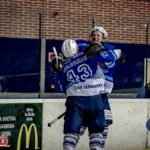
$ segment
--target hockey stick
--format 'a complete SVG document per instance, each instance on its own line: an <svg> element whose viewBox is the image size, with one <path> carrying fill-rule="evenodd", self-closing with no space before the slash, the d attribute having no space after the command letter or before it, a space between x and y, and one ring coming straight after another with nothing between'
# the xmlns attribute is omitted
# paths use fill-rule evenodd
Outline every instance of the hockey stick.
<svg viewBox="0 0 150 150"><path fill-rule="evenodd" d="M56 122L60 119L65 115L65 112L63 113L56 118L52 121L48 123L48 127L50 127Z"/></svg>
<svg viewBox="0 0 150 150"><path fill-rule="evenodd" d="M56 66L58 69L58 55L55 47L53 47L53 51L56 59Z"/></svg>

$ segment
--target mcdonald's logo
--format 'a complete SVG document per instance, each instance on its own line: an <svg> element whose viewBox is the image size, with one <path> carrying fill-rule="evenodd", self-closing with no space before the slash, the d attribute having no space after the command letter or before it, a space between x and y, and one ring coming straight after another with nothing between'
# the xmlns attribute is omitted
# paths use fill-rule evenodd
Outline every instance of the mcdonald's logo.
<svg viewBox="0 0 150 150"><path fill-rule="evenodd" d="M23 129L25 129L26 141L26 149L29 149L30 141L31 133L32 127L34 131L35 145L35 150L41 149L38 147L38 132L36 127L34 123L32 123L29 127L29 129L26 124L22 124L22 125L19 132L18 137L17 146L17 150L20 150L21 145L21 141Z"/></svg>

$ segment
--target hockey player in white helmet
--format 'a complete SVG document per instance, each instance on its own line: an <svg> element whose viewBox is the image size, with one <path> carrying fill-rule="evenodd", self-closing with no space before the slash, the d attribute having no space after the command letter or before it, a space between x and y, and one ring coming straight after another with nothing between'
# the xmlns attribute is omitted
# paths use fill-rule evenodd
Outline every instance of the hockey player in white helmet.
<svg viewBox="0 0 150 150"><path fill-rule="evenodd" d="M52 61L52 67L54 72L61 71L63 68L63 63L65 60L70 58L77 54L78 50L79 49L77 44L74 40L70 39L68 39L64 41L61 47L61 53L57 54L56 50L55 49L54 55L51 61Z"/></svg>
<svg viewBox="0 0 150 150"><path fill-rule="evenodd" d="M117 56L117 60L114 62L100 62L99 65L102 69L105 76L105 86L104 91L101 91L100 93L104 104L105 120L105 128L102 134L103 136L103 142L102 149L104 150L105 146L105 142L107 138L108 130L108 126L112 124L113 120L112 119L112 115L111 110L108 99L107 94L112 92L113 86L113 71L116 65L116 63L123 63L125 60L125 58L121 50L120 49L116 49L113 45L107 43L104 41L108 38L108 34L107 32L104 28L99 26L95 26L91 31L89 37L89 42L82 40L78 40L77 43L79 47L80 51L85 51L86 55L88 55L88 57L90 57L97 54L99 51L99 47L103 48L105 52L106 51L112 51ZM81 135L83 134L86 128L86 124L85 126L84 123L81 129Z"/></svg>
<svg viewBox="0 0 150 150"><path fill-rule="evenodd" d="M105 121L103 105L102 97L98 94L102 91L104 91L104 84L105 82L104 75L101 70L99 63L102 62L112 62L116 61L117 57L112 51L104 52L102 46L98 47L99 54L95 55L93 54L89 56L82 51L78 51L78 48L76 45L76 43L71 40L66 40L62 45L62 54L65 59L63 62L63 67L61 72L59 68L55 69L56 65L53 65L53 69L58 71L59 79L62 91L65 93L67 98L65 103L66 107L64 127L64 135L63 150L75 150L76 145L80 134L81 127L85 122L89 132L90 150L102 150L102 134L104 130L105 126ZM56 64L56 58L54 58L53 60ZM76 51L74 48L77 47Z"/></svg>
<svg viewBox="0 0 150 150"><path fill-rule="evenodd" d="M96 26L91 30L90 35L91 37L93 33L96 32L100 32L104 35L101 36L105 39L107 39L108 35L107 31L102 27L98 26Z"/></svg>

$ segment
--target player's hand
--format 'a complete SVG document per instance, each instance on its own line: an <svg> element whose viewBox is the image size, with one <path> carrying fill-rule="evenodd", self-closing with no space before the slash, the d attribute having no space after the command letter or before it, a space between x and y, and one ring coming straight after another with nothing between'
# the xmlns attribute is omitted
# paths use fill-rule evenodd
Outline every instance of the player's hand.
<svg viewBox="0 0 150 150"><path fill-rule="evenodd" d="M119 64L123 64L126 60L125 54L121 51L120 57L115 61Z"/></svg>
<svg viewBox="0 0 150 150"><path fill-rule="evenodd" d="M90 47L87 47L86 51L85 49L85 54L87 57L91 57L95 56L98 52L103 51L105 50L104 46L100 43L93 43L88 46Z"/></svg>
<svg viewBox="0 0 150 150"><path fill-rule="evenodd" d="M121 64L123 64L126 60L125 55L121 49L116 49L114 50L113 50L117 57L116 63Z"/></svg>
<svg viewBox="0 0 150 150"><path fill-rule="evenodd" d="M57 60L55 56L54 56L51 61L52 66L51 64L53 72L57 72L62 71L63 67L63 58L59 56L58 57L58 62L57 64Z"/></svg>

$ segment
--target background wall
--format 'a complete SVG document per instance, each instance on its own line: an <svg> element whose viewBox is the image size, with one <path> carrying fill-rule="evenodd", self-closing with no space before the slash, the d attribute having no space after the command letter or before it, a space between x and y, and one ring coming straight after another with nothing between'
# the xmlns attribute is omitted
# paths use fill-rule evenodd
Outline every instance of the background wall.
<svg viewBox="0 0 150 150"><path fill-rule="evenodd" d="M0 92L7 92L59 92L59 89L55 82L55 75L50 70L51 67L48 61L48 53L52 51L52 46L55 46L59 52L60 50L61 42L65 39L69 38L76 39L83 39L88 40L90 30L93 26L93 20L96 25L104 26L108 32L109 36L108 41L118 48L122 49L126 56L126 62L120 67L117 68L114 74L115 90L131 88L133 89L128 91L139 93L139 88L145 89L143 83L146 72L144 69L144 58L150 56L150 52L149 49L150 45L146 44L146 40L149 30L146 30L146 22L150 21L150 0L106 0L108 1L100 0L41 0L0 0L0 58ZM46 45L42 44L42 40L45 40Z"/></svg>
<svg viewBox="0 0 150 150"><path fill-rule="evenodd" d="M42 49L39 48L40 43L38 39L16 38L5 38L1 37L0 40L0 92L27 92L52 93L57 93L61 92L60 87L58 81L57 74L51 70L51 64L49 61L49 55L52 51L52 47L56 47L57 51L60 52L63 40L42 40ZM144 70L145 44L136 44L116 43L112 43L115 47L119 47L124 53L126 57L126 61L124 64L116 66L114 73L114 91L119 90L132 93L139 93L139 88L143 85L144 75ZM135 50L136 52L136 58L135 55ZM150 57L150 52L148 56ZM41 59L41 64L40 62ZM40 87L39 85L40 82Z"/></svg>
<svg viewBox="0 0 150 150"><path fill-rule="evenodd" d="M39 38L40 35L42 38L53 39L63 39L70 38L77 39L79 38L84 39L88 39L88 34L92 26L92 19L95 15L95 25L100 25L105 27L109 34L109 41L125 43L145 43L145 27L144 29L145 20L149 18L150 14L150 1L148 0L92 0L36 0L12 0L14 1L6 0L0 0L0 37L8 37L31 38Z"/></svg>

